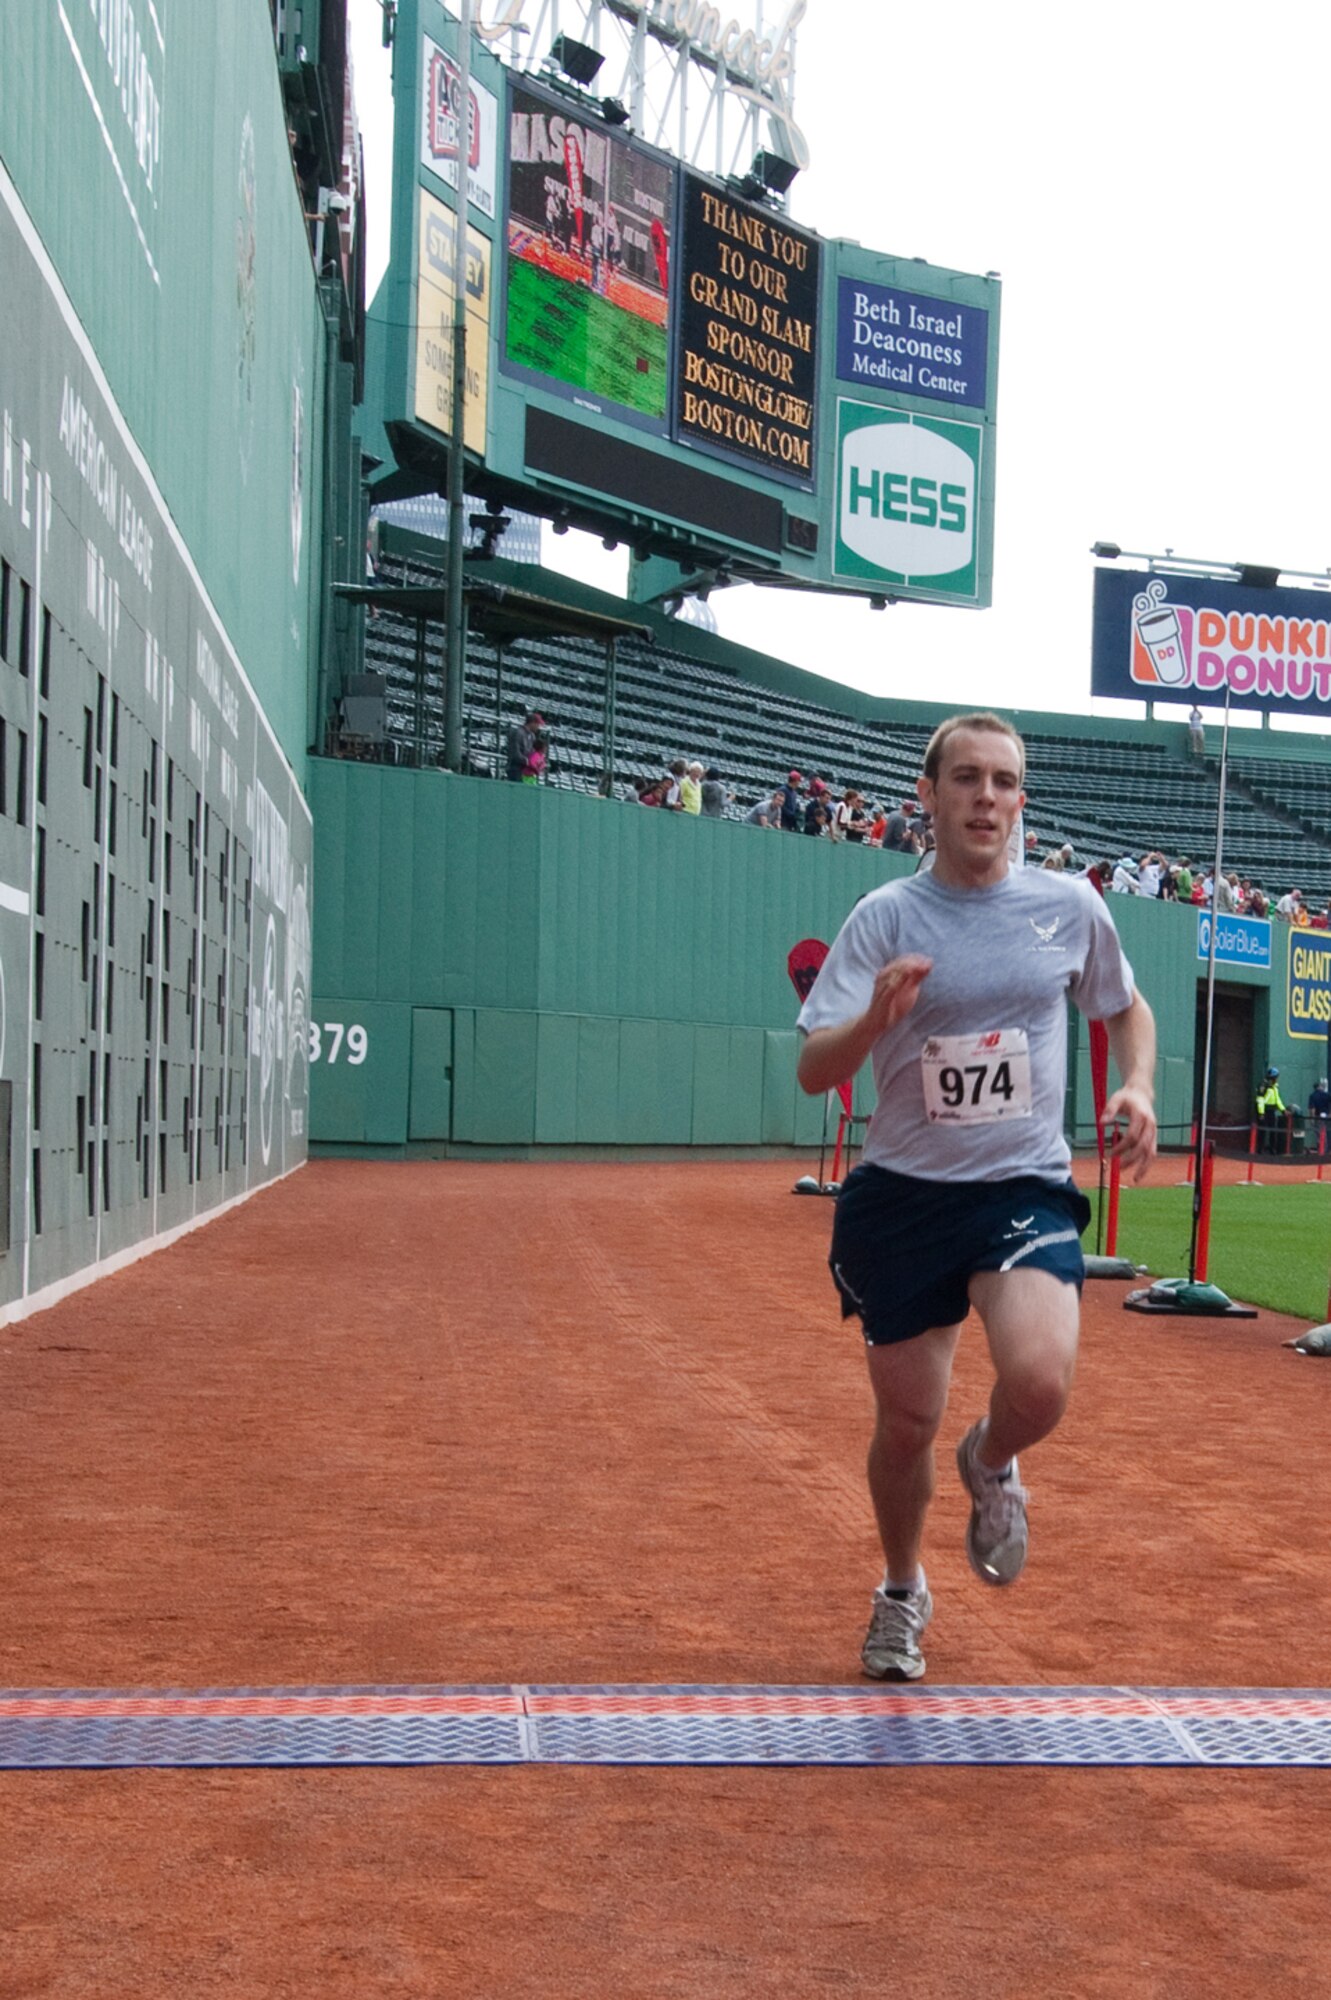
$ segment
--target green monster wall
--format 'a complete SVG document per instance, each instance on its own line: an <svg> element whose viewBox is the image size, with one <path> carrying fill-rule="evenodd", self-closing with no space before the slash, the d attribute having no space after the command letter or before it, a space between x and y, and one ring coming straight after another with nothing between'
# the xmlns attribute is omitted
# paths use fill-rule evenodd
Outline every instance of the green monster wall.
<svg viewBox="0 0 1331 2000"><path fill-rule="evenodd" d="M788 949L806 935L831 939L856 899L907 865L869 849L786 837L730 823L683 820L567 792L343 762L311 762L318 893L313 980L312 1138L332 1148L817 1145L823 1109L795 1086L795 996L785 969ZM1114 896L1110 905L1161 1032L1157 1087L1161 1124L1186 1128L1192 1116L1196 987L1206 968L1198 958L1195 911ZM1283 1036L1284 933L1277 925L1273 973L1225 967L1225 981L1259 988L1258 1035L1287 1080L1286 1102L1301 1102L1322 1065L1322 1045ZM1084 1134L1093 1126L1086 1024L1074 1014L1075 1059L1070 1066L1069 1128ZM857 1109L871 1101L864 1076Z"/></svg>

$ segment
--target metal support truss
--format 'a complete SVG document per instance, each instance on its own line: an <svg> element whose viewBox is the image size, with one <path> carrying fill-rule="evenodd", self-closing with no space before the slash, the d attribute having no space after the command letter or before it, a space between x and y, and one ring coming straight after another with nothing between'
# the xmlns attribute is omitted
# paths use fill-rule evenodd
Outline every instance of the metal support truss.
<svg viewBox="0 0 1331 2000"><path fill-rule="evenodd" d="M808 0L739 0L704 6L700 0L483 0L477 33L516 70L535 76L549 72L549 51L561 33L600 51L605 60L594 87L595 96L617 98L628 111L630 129L641 138L719 179L743 176L760 150L778 153L801 168L808 164L808 147L794 117L794 57L797 29L807 10ZM763 64L727 65L725 48L768 51L764 66L782 72L770 77L758 73Z"/></svg>

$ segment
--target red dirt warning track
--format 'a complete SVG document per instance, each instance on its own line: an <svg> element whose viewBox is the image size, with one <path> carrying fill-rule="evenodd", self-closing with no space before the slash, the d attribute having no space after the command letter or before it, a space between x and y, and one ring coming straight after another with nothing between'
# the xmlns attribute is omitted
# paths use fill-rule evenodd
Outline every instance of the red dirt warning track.
<svg viewBox="0 0 1331 2000"><path fill-rule="evenodd" d="M0 1335L2 1684L8 1688L534 1682L852 1682L877 1560L862 1472L869 1400L856 1330L841 1326L824 1264L831 1203L790 1198L791 1164L319 1164L175 1247ZM0 1998L512 1996L946 1995L1195 1996L1331 1992L1322 1865L1329 1778L1313 1772L525 1768L0 1774ZM929 1566L937 1610L928 1648L931 1683L1328 1685L1331 1529L1321 1496L1331 1372L1280 1348L1287 1321L1158 1323L1121 1312L1121 1287L1089 1286L1082 1366L1069 1421L1023 1468L1034 1495L1032 1567L1015 1591L985 1592L966 1569L950 1446L982 1403L987 1377L979 1329L967 1329L944 1437Z"/></svg>

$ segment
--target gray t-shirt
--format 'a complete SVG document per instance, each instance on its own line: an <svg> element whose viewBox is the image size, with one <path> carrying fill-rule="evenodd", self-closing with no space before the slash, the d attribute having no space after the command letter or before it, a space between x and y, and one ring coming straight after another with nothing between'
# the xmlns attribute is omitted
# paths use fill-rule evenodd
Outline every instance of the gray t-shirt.
<svg viewBox="0 0 1331 2000"><path fill-rule="evenodd" d="M1104 902L1087 883L1050 871L1021 869L989 888L965 891L946 887L929 871L889 883L865 896L848 916L797 1019L803 1033L848 1022L868 1007L876 974L888 961L907 953L926 954L934 963L911 1013L875 1043L871 1057L878 1100L865 1138L864 1160L924 1180L988 1181L1026 1174L1057 1182L1066 1179L1071 1157L1063 1135L1068 999L1090 1018L1108 1019L1128 1009L1134 993L1133 975ZM925 1063L932 1060L936 1100L939 1039L988 1037L1024 1029L1029 1049L1030 1116L1000 1116L988 1122L942 1123L931 1120L926 1101Z"/></svg>

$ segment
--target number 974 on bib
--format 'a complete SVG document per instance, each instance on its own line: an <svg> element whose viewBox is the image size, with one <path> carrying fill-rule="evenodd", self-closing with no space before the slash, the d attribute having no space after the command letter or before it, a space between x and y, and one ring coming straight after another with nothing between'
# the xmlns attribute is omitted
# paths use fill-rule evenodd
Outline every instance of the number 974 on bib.
<svg viewBox="0 0 1331 2000"><path fill-rule="evenodd" d="M1025 1030L1009 1029L972 1036L930 1037L920 1053L926 1114L931 1123L970 1124L1032 1116L1032 1096L1028 1039Z"/></svg>

